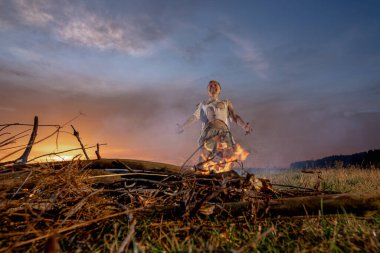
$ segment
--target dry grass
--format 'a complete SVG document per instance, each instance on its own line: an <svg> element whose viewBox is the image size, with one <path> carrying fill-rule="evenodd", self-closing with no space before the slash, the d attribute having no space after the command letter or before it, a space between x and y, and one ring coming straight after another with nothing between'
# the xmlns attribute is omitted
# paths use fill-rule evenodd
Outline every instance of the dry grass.
<svg viewBox="0 0 380 253"><path fill-rule="evenodd" d="M192 217L166 217L159 214L141 212L152 206L162 206L169 205L179 197L183 200L192 198L196 203L202 196L202 185L191 185L193 181L186 181L190 188L180 188L176 197L170 194L179 189L158 188L154 190L145 189L125 188L123 184L113 184L122 178L89 178L101 173L97 171L81 171L79 163L73 162L58 170L48 166L29 169L25 171L2 174L0 179L7 184L1 184L1 202L0 251L41 252L47 247L53 247L56 240L62 252L118 252L125 243L128 251L151 252L179 252L184 251L205 252L224 252L228 251L247 252L379 252L380 215L369 217L358 217L344 213L340 215L325 215L322 208L318 216L264 218L251 213L237 216L218 216L196 215ZM351 169L322 170L321 181L316 174L290 173L277 175L271 179L274 183L289 184L304 187L313 187L320 181L321 188L334 191L351 192L359 191L368 192L379 189L380 170L364 170L351 168ZM10 199L21 185L20 192ZM164 191L169 195L158 195ZM32 171L27 181L24 180ZM105 187L106 183L113 187ZM194 205L189 205L194 211Z"/></svg>

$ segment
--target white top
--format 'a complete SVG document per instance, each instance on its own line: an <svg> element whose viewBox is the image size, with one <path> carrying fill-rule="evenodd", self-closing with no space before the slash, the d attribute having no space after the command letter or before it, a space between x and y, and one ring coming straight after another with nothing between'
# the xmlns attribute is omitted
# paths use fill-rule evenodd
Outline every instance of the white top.
<svg viewBox="0 0 380 253"><path fill-rule="evenodd" d="M228 100L217 100L212 102L204 101L198 104L196 111L192 114L199 120L201 120L202 124L202 131L203 131L207 123L214 120L220 120L224 122L228 127L229 129L229 119Z"/></svg>

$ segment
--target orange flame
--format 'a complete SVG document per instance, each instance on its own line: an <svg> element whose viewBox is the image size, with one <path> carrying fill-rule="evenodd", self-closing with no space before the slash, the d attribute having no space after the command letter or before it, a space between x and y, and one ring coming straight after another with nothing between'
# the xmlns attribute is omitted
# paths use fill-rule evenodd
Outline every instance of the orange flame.
<svg viewBox="0 0 380 253"><path fill-rule="evenodd" d="M201 157L203 161L200 166L200 170L202 174L209 174L212 172L218 173L230 171L234 162L239 161L244 161L249 156L249 152L245 150L237 143L234 151L226 145L228 143L222 142L217 145L216 149L216 153L219 159L211 159L204 154L201 153Z"/></svg>

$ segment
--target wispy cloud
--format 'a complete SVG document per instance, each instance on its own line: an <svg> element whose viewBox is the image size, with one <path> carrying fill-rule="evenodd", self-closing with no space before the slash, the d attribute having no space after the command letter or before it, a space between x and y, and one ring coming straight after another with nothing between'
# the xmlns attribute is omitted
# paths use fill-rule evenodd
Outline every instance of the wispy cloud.
<svg viewBox="0 0 380 253"><path fill-rule="evenodd" d="M37 26L44 26L46 25L54 19L52 15L46 10L46 6L48 6L48 1L46 0L15 0L14 2L19 15L22 21L26 24Z"/></svg>
<svg viewBox="0 0 380 253"><path fill-rule="evenodd" d="M4 29L9 26L8 21L25 25L23 26L37 27L42 31L54 36L59 40L73 46L82 47L94 48L102 50L114 50L135 56L143 56L152 53L156 47L156 43L163 39L164 36L159 25L148 16L141 16L137 17L134 15L130 16L117 17L103 14L101 11L88 8L84 5L63 1L55 2L44 0L13 0L12 5L8 6L8 11L14 11L16 15L6 19L2 19L0 23L0 29Z"/></svg>
<svg viewBox="0 0 380 253"><path fill-rule="evenodd" d="M149 51L149 47L141 38L138 34L138 29L134 26L126 24L122 25L106 19L92 13L85 12L79 17L73 18L66 24L61 24L56 30L56 32L60 38L64 40L80 46L92 47L104 50L107 49L122 51L132 55L146 55Z"/></svg>
<svg viewBox="0 0 380 253"><path fill-rule="evenodd" d="M245 64L250 69L257 74L260 78L266 79L268 74L269 66L269 62L265 58L263 54L255 44L253 41L244 38L235 34L227 32L229 33L224 33L226 37L230 39L237 47L236 51L238 55Z"/></svg>
<svg viewBox="0 0 380 253"><path fill-rule="evenodd" d="M43 61L44 57L41 55L40 54L28 49L16 47L11 47L9 50L12 55L23 60L35 62L39 62Z"/></svg>

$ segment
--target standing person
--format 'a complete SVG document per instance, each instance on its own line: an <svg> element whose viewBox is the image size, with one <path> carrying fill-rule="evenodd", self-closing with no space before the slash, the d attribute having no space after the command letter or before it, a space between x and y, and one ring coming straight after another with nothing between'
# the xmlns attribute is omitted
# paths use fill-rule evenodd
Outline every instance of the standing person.
<svg viewBox="0 0 380 253"><path fill-rule="evenodd" d="M194 113L182 124L177 124L177 132L181 133L189 126L193 123L200 120L202 123L202 128L198 143L201 149L200 162L211 159L216 155L221 157L227 154L223 151L232 152L235 150L235 142L230 131L229 121L233 121L243 129L246 134L251 134L252 129L249 123L244 121L235 111L230 100L221 100L219 96L221 92L221 86L217 80L211 80L208 85L208 99L198 104Z"/></svg>

